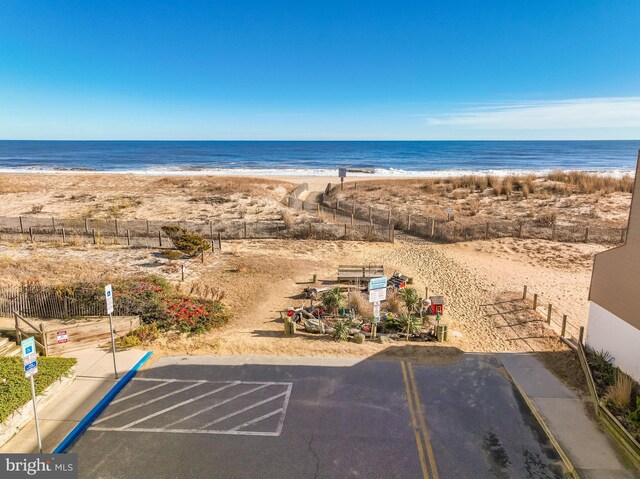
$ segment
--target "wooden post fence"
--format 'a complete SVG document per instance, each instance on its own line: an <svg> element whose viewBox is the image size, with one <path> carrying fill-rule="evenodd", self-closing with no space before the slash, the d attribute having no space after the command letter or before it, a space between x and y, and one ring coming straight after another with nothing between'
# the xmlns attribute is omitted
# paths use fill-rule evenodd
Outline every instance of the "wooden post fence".
<svg viewBox="0 0 640 479"><path fill-rule="evenodd" d="M22 233L24 233L23 220L21 216L19 217L20 231Z"/></svg>
<svg viewBox="0 0 640 479"><path fill-rule="evenodd" d="M551 324L552 308L552 304L550 303L548 304L547 319L547 323Z"/></svg>
<svg viewBox="0 0 640 479"><path fill-rule="evenodd" d="M33 233L33 229L34 228L30 227L29 228L30 241L33 243L34 241Z"/></svg>
<svg viewBox="0 0 640 479"><path fill-rule="evenodd" d="M523 289L523 298L521 299L525 300L527 296L527 285L525 285Z"/></svg>
<svg viewBox="0 0 640 479"><path fill-rule="evenodd" d="M534 293L533 300L533 309L535 310L537 309L538 295L537 293Z"/></svg>
<svg viewBox="0 0 640 479"><path fill-rule="evenodd" d="M561 337L565 337L566 328L567 320L567 316L568 315L564 314L562 320Z"/></svg>

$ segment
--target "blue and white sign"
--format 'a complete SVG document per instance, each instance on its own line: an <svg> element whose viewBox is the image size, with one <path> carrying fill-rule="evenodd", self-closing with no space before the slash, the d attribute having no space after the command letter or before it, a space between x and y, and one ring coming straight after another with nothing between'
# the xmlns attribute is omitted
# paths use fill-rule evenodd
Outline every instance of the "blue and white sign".
<svg viewBox="0 0 640 479"><path fill-rule="evenodd" d="M112 286L113 285L109 284L105 286L105 295L107 307L107 314L111 315L114 311L113 300L113 295Z"/></svg>
<svg viewBox="0 0 640 479"><path fill-rule="evenodd" d="M387 277L377 277L375 278L371 278L369 282L369 290L386 288L387 286Z"/></svg>
<svg viewBox="0 0 640 479"><path fill-rule="evenodd" d="M21 341L22 357L24 366L25 376L27 378L31 377L38 372L37 357L35 345L35 337L30 337Z"/></svg>
<svg viewBox="0 0 640 479"><path fill-rule="evenodd" d="M386 300L387 277L378 277L370 279L369 284L369 302L374 303Z"/></svg>

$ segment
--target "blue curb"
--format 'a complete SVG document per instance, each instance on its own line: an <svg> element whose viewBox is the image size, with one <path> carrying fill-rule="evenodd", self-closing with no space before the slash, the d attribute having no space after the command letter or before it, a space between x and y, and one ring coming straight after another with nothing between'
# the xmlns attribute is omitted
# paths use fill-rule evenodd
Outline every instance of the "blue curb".
<svg viewBox="0 0 640 479"><path fill-rule="evenodd" d="M149 358L153 352L147 352L112 388L85 416L78 424L52 452L53 454L64 453L69 449L104 410L115 397L133 377Z"/></svg>

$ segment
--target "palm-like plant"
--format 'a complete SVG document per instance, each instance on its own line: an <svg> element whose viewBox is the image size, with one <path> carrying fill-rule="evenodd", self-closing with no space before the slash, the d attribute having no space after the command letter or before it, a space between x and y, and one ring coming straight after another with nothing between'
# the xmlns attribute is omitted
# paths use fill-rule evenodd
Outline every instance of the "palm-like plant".
<svg viewBox="0 0 640 479"><path fill-rule="evenodd" d="M336 287L324 292L321 297L324 307L335 315L339 314L338 313L339 309L344 308L345 304L345 299L340 288Z"/></svg>
<svg viewBox="0 0 640 479"><path fill-rule="evenodd" d="M397 319L397 321L401 327L403 332L406 336L406 340L409 340L409 336L413 334L417 334L421 331L423 326L423 322L422 318L413 316L408 313L402 313Z"/></svg>
<svg viewBox="0 0 640 479"><path fill-rule="evenodd" d="M420 299L418 295L417 290L413 288L406 287L400 291L401 298L404 302L407 309L409 313L415 312L419 307L420 303Z"/></svg>
<svg viewBox="0 0 640 479"><path fill-rule="evenodd" d="M334 327L332 334L333 339L337 341L347 341L349 337L349 324L345 320L340 320L335 322Z"/></svg>

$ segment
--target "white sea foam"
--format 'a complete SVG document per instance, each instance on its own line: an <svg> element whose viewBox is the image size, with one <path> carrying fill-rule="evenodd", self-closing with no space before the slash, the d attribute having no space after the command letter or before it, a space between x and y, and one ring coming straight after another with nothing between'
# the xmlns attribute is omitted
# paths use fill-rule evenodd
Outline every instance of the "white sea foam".
<svg viewBox="0 0 640 479"><path fill-rule="evenodd" d="M152 176L248 176L271 177L338 177L338 169L270 168L207 168L155 167L143 169L99 170L72 168L71 169L39 167L8 167L0 168L0 174L14 173L33 174L114 174ZM534 175L541 176L559 169L467 169L427 170L418 171L387 168L363 168L348 172L347 177L372 178L430 178L453 177L471 175L489 175L501 177L506 176ZM594 169L566 170L561 171L583 171L605 176L620 177L627 175L634 175L634 169L618 168L616 169Z"/></svg>

